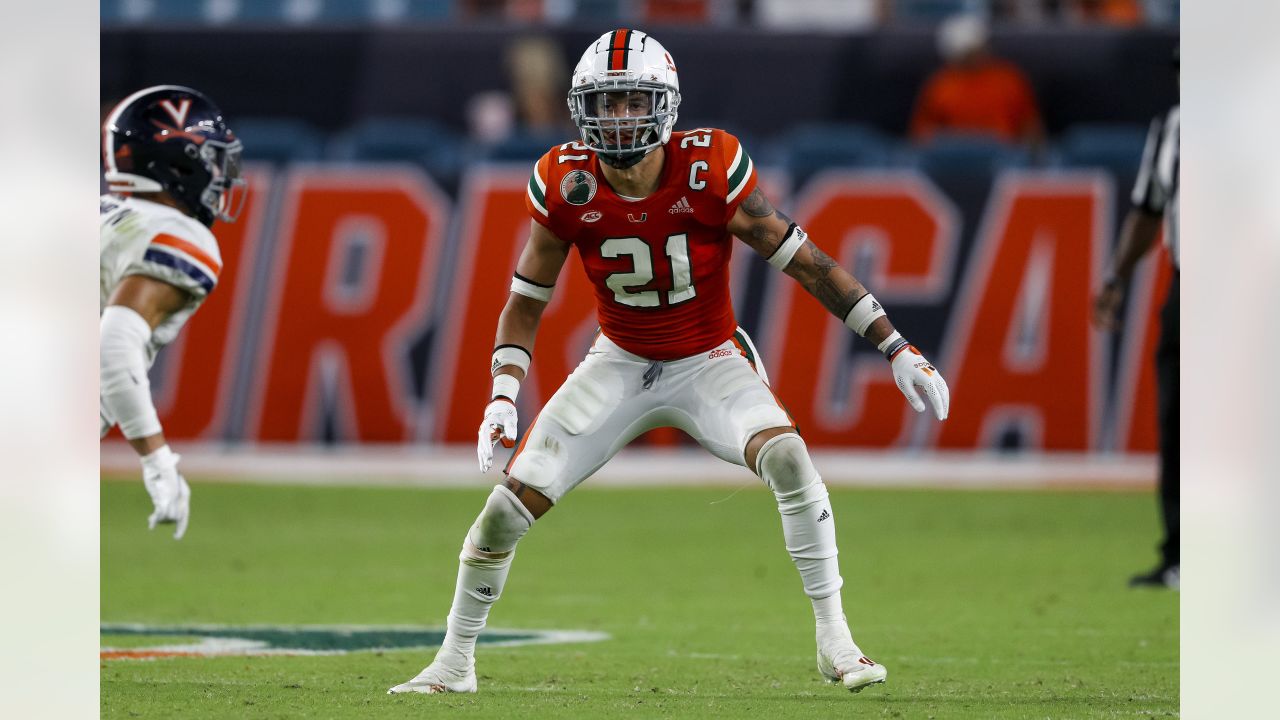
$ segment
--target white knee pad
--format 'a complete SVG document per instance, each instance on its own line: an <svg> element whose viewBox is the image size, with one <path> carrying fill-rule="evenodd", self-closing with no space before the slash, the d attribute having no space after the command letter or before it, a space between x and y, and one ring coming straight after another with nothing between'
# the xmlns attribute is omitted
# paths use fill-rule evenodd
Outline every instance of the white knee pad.
<svg viewBox="0 0 1280 720"><path fill-rule="evenodd" d="M496 485L490 495L482 512L468 533L467 539L473 549L484 554L479 557L488 559L509 554L531 526L534 520L533 516L514 494L505 485ZM469 548L464 547L464 556Z"/></svg>
<svg viewBox="0 0 1280 720"><path fill-rule="evenodd" d="M765 481L778 497L781 503L784 496L788 498L797 498L814 485L821 485L821 479L808 454L807 446L797 433L787 432L767 440L758 452L756 460L756 472Z"/></svg>

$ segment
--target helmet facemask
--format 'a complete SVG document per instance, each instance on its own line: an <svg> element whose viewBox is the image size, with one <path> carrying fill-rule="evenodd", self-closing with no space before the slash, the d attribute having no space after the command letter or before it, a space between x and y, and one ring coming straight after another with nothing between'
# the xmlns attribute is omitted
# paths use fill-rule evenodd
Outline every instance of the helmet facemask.
<svg viewBox="0 0 1280 720"><path fill-rule="evenodd" d="M239 140L233 140L229 143L213 140L206 140L199 148L200 156L211 175L211 179L200 197L200 204L211 213L213 218L227 222L235 222L243 209L246 197L246 181L241 174L241 160L242 146Z"/></svg>
<svg viewBox="0 0 1280 720"><path fill-rule="evenodd" d="M579 129L583 144L597 153L602 161L616 168L622 169L633 165L668 139L679 101L679 93L663 83L620 79L582 85L570 90L568 102L572 117Z"/></svg>

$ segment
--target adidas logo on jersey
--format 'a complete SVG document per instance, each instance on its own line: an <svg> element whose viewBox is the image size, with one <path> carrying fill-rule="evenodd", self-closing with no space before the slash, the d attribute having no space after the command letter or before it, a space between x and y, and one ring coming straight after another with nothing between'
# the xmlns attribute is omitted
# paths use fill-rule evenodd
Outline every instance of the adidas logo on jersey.
<svg viewBox="0 0 1280 720"><path fill-rule="evenodd" d="M488 597L493 598L493 593L490 587L481 585L474 590L479 594Z"/></svg>
<svg viewBox="0 0 1280 720"><path fill-rule="evenodd" d="M693 213L694 210L684 195L678 202L672 205L669 211L670 214Z"/></svg>
<svg viewBox="0 0 1280 720"><path fill-rule="evenodd" d="M818 522L824 521L832 517L828 510L824 508L819 517Z"/></svg>

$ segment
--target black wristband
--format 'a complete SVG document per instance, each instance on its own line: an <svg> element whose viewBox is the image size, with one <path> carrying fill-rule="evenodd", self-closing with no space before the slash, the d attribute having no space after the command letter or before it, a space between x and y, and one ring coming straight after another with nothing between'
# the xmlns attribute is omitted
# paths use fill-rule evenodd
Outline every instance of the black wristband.
<svg viewBox="0 0 1280 720"><path fill-rule="evenodd" d="M910 344L905 338L900 338L888 346L887 346L883 353L887 360L891 360L897 352Z"/></svg>

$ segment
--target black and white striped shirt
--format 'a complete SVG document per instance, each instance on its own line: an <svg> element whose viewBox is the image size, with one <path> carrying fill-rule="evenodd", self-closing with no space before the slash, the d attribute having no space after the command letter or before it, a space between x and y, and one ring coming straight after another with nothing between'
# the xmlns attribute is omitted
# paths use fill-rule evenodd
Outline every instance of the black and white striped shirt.
<svg viewBox="0 0 1280 720"><path fill-rule="evenodd" d="M1164 214L1166 222L1164 241L1169 250L1175 267L1179 266L1179 206L1178 201L1179 181L1179 106L1175 105L1164 118L1153 119L1146 141L1141 163L1131 198L1135 207L1154 215Z"/></svg>

